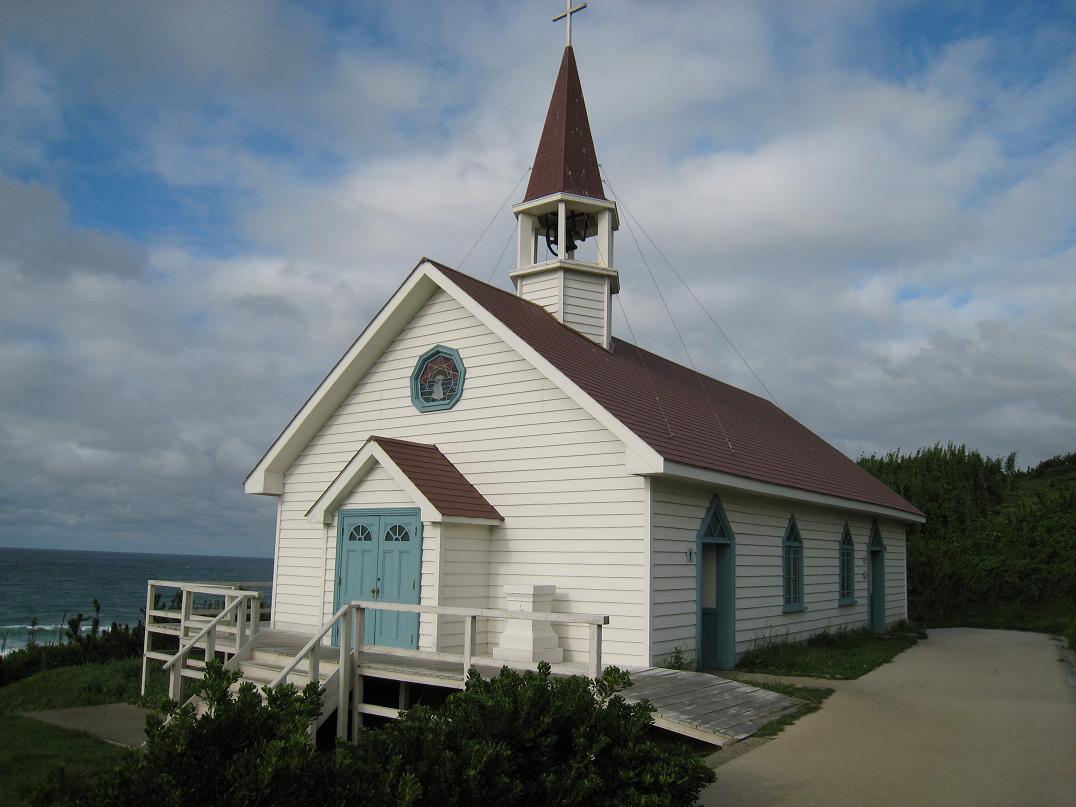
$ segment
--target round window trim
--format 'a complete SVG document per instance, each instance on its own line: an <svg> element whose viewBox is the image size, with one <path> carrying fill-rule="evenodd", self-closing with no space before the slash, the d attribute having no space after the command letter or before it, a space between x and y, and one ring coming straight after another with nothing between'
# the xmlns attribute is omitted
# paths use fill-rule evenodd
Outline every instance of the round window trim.
<svg viewBox="0 0 1076 807"><path fill-rule="evenodd" d="M438 345L423 353L419 358L411 375L410 386L412 404L421 412L447 410L455 406L462 396L465 381L466 369L458 350L442 345ZM429 396L423 397L421 387L423 373L430 364L440 357L446 358L453 363L458 373L458 379L453 390L443 400L427 400Z"/></svg>

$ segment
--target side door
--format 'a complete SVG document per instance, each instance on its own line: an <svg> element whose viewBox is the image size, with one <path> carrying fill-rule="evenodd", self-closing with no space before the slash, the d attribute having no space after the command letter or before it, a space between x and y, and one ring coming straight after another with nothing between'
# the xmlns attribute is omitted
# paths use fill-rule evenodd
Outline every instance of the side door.
<svg viewBox="0 0 1076 807"><path fill-rule="evenodd" d="M378 600L416 605L420 602L421 540L421 522L417 512L404 514L381 514L378 538ZM378 611L373 641L378 645L417 649L419 617L418 613L404 613L392 611Z"/></svg>

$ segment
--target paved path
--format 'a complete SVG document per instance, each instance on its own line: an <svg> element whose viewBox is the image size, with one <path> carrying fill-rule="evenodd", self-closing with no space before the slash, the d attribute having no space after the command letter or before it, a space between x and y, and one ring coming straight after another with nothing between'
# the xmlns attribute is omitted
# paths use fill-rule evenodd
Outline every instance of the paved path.
<svg viewBox="0 0 1076 807"><path fill-rule="evenodd" d="M703 794L703 805L793 805L797 807L859 805L1021 805L1076 805L1076 702L1055 642L1040 634L959 628L930 631L930 637L864 677L841 686L815 714L807 715L774 739L717 768L718 781Z"/></svg>
<svg viewBox="0 0 1076 807"><path fill-rule="evenodd" d="M146 716L150 710L127 704L110 704L106 705L48 710L21 713L23 717L31 718L63 728L86 732L113 744L134 747L140 746L145 740Z"/></svg>

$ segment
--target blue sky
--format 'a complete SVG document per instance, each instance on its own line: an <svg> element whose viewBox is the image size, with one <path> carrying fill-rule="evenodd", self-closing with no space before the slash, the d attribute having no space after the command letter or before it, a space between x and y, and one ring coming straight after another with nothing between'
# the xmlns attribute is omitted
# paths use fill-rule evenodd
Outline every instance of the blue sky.
<svg viewBox="0 0 1076 807"><path fill-rule="evenodd" d="M457 264L532 159L564 39L554 1L522 3L4 3L0 13L0 453L0 544L271 555L273 501L242 495L242 479L293 412L421 255ZM956 440L996 455L1016 450L1023 465L1076 448L1076 214L1076 8L1071 3L853 2L667 4L597 0L576 20L576 49L600 160L614 187L787 410L850 455ZM754 391L762 390L653 252L650 260L700 369ZM640 342L686 362L630 236L622 230L617 249L624 307ZM503 210L463 269L507 286L508 256L496 261L514 220Z"/></svg>

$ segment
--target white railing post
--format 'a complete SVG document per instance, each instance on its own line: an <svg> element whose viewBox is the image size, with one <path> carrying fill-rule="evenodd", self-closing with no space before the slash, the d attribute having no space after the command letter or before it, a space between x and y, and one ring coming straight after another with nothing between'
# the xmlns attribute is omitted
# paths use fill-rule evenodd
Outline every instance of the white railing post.
<svg viewBox="0 0 1076 807"><path fill-rule="evenodd" d="M261 596L259 591L251 600L249 604L249 608L252 616L252 624L250 634L252 640L260 630Z"/></svg>
<svg viewBox="0 0 1076 807"><path fill-rule="evenodd" d="M602 636L602 625L598 624L590 624L589 671L590 678L596 678L600 677L602 670L601 650Z"/></svg>
<svg viewBox="0 0 1076 807"><path fill-rule="evenodd" d="M351 644L354 609L349 609L345 614L340 627L339 643L338 682L337 723L336 735L339 740L347 737L349 708L348 698L350 690L351 658Z"/></svg>
<svg viewBox="0 0 1076 807"><path fill-rule="evenodd" d="M463 680L465 684L472 664L472 658L474 653L476 641L476 634L477 616L472 614L465 617L464 647L463 670Z"/></svg>
<svg viewBox="0 0 1076 807"><path fill-rule="evenodd" d="M180 641L180 645L182 648L183 642L187 637L189 625L191 619L193 606L193 598L191 590L184 586L181 591Z"/></svg>
<svg viewBox="0 0 1076 807"><path fill-rule="evenodd" d="M236 611L236 628L234 650L233 657L238 654L239 650L244 646L247 629L247 622L249 609L244 602Z"/></svg>
<svg viewBox="0 0 1076 807"><path fill-rule="evenodd" d="M320 644L316 644L309 652L308 656L309 678L309 682L315 682L320 683L320 667L319 650Z"/></svg>
<svg viewBox="0 0 1076 807"><path fill-rule="evenodd" d="M216 624L209 631L206 637L206 643L204 655L204 661L208 664L209 661L215 658L216 648Z"/></svg>
<svg viewBox="0 0 1076 807"><path fill-rule="evenodd" d="M155 598L155 585L149 582L147 592L144 631L143 654L141 673L140 693L143 697L146 692L148 670L147 666L149 661L148 654L151 648L151 632L150 627L152 618L151 613L153 609Z"/></svg>
<svg viewBox="0 0 1076 807"><path fill-rule="evenodd" d="M182 674L184 659L180 659L170 670L168 693L170 699L177 702L181 701L182 687Z"/></svg>

